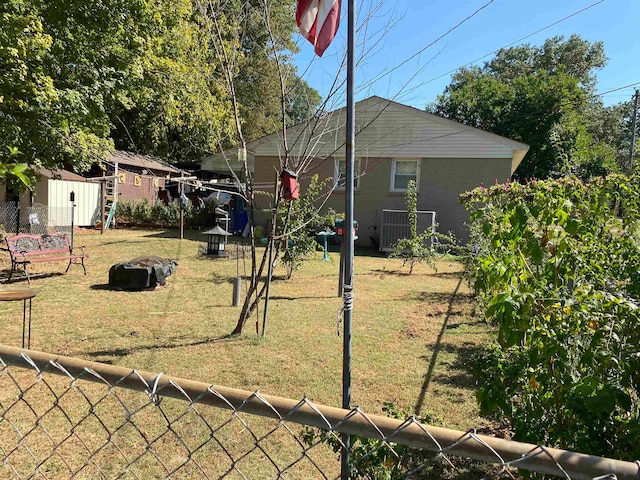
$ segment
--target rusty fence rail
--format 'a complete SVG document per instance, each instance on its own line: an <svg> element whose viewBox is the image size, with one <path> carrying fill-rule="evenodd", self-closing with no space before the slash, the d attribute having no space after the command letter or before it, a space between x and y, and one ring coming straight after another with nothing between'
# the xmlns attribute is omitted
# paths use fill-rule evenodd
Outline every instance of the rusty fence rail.
<svg viewBox="0 0 640 480"><path fill-rule="evenodd" d="M4 346L0 346L0 478L26 479L99 478L259 478L338 478L340 466L336 451L340 446L340 433L348 433L367 440L356 442L360 451L352 455L354 478L376 478L376 469L396 464L393 478L456 478L464 472L464 478L519 478L519 471L539 472L567 479L639 479L639 464L592 456L420 424L415 418L404 421L366 413L359 409L347 410L314 404L306 399L298 401L109 365Z"/></svg>

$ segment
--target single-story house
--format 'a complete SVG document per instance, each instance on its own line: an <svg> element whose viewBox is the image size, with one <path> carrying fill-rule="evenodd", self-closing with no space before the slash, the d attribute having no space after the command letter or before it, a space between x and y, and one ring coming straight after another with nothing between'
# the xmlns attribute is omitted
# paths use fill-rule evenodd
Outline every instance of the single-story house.
<svg viewBox="0 0 640 480"><path fill-rule="evenodd" d="M435 220L439 232L453 232L462 242L468 239L467 223L470 216L458 202L459 195L480 185L491 185L509 180L529 149L528 145L428 113L381 97L374 96L356 103L356 120L354 218L359 224L358 243L377 245L384 249L408 232L406 225L406 188L410 179L418 185L418 210L432 213L420 215L421 230ZM345 107L317 119L294 126L287 130L288 157L287 168L305 161L308 165L300 171L301 193L312 175L317 173L322 178L340 179L325 206L344 212L344 187L345 155ZM273 193L275 178L284 161L283 132L278 132L248 143L255 188ZM392 232L399 224L405 224L399 231ZM210 158L206 164L215 165Z"/></svg>

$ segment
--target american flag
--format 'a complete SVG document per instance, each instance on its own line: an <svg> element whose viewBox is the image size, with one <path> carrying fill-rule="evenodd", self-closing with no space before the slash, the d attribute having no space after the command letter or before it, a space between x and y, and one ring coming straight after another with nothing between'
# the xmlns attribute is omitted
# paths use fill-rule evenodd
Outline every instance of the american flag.
<svg viewBox="0 0 640 480"><path fill-rule="evenodd" d="M321 57L336 35L340 22L341 0L297 0L296 17L297 24L301 33L308 41L314 45L315 53Z"/></svg>

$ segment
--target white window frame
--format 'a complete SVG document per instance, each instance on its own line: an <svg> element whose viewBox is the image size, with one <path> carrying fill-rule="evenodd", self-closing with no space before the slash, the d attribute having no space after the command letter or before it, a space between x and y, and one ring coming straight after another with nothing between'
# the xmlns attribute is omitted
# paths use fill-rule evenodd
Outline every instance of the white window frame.
<svg viewBox="0 0 640 480"><path fill-rule="evenodd" d="M394 159L392 163L391 169L390 184L390 192L396 192L401 193L406 192L406 188L400 189L395 188L396 168L397 162L412 162L416 164L416 177L415 181L417 190L420 182L420 169L421 159Z"/></svg>
<svg viewBox="0 0 640 480"><path fill-rule="evenodd" d="M346 159L335 158L334 167L334 179L336 179L336 190L345 190L345 185L344 178L341 178L340 165L344 164L346 174ZM354 188L355 190L359 189L360 185L360 172L361 158L355 158L354 161L355 166L354 173Z"/></svg>

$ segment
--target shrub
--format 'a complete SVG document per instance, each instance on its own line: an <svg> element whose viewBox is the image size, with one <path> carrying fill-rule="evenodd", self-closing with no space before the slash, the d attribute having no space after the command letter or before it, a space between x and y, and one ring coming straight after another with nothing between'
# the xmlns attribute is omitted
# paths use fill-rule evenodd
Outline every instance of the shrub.
<svg viewBox="0 0 640 480"><path fill-rule="evenodd" d="M428 228L420 234L417 233L418 212L417 207L417 189L415 181L411 180L408 184L406 193L407 216L410 229L410 237L401 239L392 245L393 251L390 256L394 258L399 258L403 260L403 267L408 263L410 275L416 263L425 262L435 268L435 263L436 253L431 241L435 238L449 244L455 244L455 239L450 235L444 235L437 233L434 226Z"/></svg>
<svg viewBox="0 0 640 480"><path fill-rule="evenodd" d="M167 205L160 201L155 202L152 206L147 199L143 199L136 201L122 200L118 202L116 209L116 215L119 222L141 227L175 227L179 226L180 205L176 202L172 202ZM184 210L184 219L185 225L193 226L209 227L215 225L215 209L217 205L215 202L206 202L204 208L198 209L194 207L191 203L188 203Z"/></svg>
<svg viewBox="0 0 640 480"><path fill-rule="evenodd" d="M631 459L640 457L639 391L640 371L640 311L638 307L640 292L640 236L640 178L615 175L584 183L572 178L480 188L462 196L462 201L472 213L473 230L484 239L471 263L480 304L486 316L498 329L497 343L476 358L476 372L480 385L478 397L482 411L510 419L516 439L599 455Z"/></svg>
<svg viewBox="0 0 640 480"><path fill-rule="evenodd" d="M317 174L311 178L310 183L305 192L299 199L291 202L282 202L279 214L281 220L278 224L278 235L283 243L282 261L286 268L286 278L289 279L294 271L303 263L305 257L316 251L317 242L315 240L316 233L332 226L330 216L334 213L330 211L327 215L320 215L316 203L322 190L330 179L320 182ZM283 229L286 224L286 230Z"/></svg>

